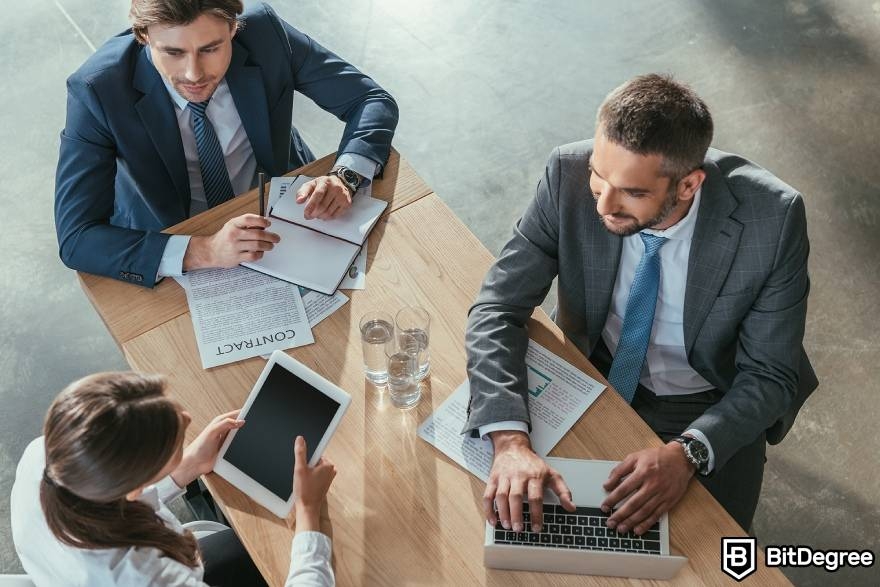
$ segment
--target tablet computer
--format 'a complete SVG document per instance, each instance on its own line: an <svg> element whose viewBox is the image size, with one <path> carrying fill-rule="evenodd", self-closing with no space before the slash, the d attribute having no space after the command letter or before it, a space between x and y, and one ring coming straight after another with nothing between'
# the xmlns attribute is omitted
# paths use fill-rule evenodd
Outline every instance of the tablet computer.
<svg viewBox="0 0 880 587"><path fill-rule="evenodd" d="M214 470L223 477L258 503L282 518L288 516L294 504L293 486L294 440L301 434L306 440L309 465L314 465L321 456L351 401L349 394L282 351L278 350L273 352L242 409L239 418L247 422L242 428L230 432L221 449Z"/></svg>

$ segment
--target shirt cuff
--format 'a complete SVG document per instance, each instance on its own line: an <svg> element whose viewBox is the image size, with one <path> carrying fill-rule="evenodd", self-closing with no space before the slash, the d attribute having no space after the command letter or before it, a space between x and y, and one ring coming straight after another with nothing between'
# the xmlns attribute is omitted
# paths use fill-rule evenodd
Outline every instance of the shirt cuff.
<svg viewBox="0 0 880 587"><path fill-rule="evenodd" d="M519 421L503 421L485 425L478 428L479 437L483 440L489 440L488 434L497 431L519 431L528 434L528 426L525 422Z"/></svg>
<svg viewBox="0 0 880 587"><path fill-rule="evenodd" d="M332 545L329 537L318 531L304 531L295 533L291 547L291 567L286 586L299 585L310 585L331 586L335 584L335 580L331 562Z"/></svg>
<svg viewBox="0 0 880 587"><path fill-rule="evenodd" d="M158 497L162 503L167 503L184 494L186 490L178 486L170 475L169 475L164 478L155 484L158 493Z"/></svg>
<svg viewBox="0 0 880 587"><path fill-rule="evenodd" d="M370 159L361 155L354 153L343 153L336 160L335 166L343 166L361 175L364 179L364 185L370 183L375 176L379 169L379 165Z"/></svg>
<svg viewBox="0 0 880 587"><path fill-rule="evenodd" d="M181 276L183 273L183 261L191 236L187 235L171 235L167 242L159 265L157 278Z"/></svg>
<svg viewBox="0 0 880 587"><path fill-rule="evenodd" d="M700 431L696 429L689 429L683 434L692 436L706 446L709 453L709 457L707 469L707 473L713 471L715 462L714 457L714 452L710 443L706 436Z"/></svg>

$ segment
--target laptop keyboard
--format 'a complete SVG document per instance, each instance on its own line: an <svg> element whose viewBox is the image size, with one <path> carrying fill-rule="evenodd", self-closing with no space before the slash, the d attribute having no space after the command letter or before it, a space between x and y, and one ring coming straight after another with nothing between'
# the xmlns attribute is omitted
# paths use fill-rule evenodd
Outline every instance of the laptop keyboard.
<svg viewBox="0 0 880 587"><path fill-rule="evenodd" d="M622 535L606 527L608 517L600 508L578 507L575 512L568 512L560 505L544 503L542 531L538 533L529 531L519 532L504 530L499 518L495 525L494 538L495 544L517 545L648 554L660 554L660 529L659 522L639 537L631 531ZM528 503L523 503L524 527L530 529L531 516Z"/></svg>

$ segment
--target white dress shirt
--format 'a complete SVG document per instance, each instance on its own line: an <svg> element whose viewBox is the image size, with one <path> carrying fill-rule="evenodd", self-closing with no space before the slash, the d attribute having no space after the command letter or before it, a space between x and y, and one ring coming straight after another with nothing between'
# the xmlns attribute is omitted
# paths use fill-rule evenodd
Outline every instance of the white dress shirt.
<svg viewBox="0 0 880 587"><path fill-rule="evenodd" d="M40 502L39 491L45 465L44 437L39 437L28 445L18 465L11 495L11 527L16 550L26 572L37 587L51 587L62 585L76 587L97 587L120 585L135 587L152 585L196 587L207 587L203 580L204 569L202 565L192 568L166 556L156 548L79 549L61 542L50 532ZM291 568L285 586L331 586L335 582L331 564L331 544L328 537L318 532L301 532L294 537L291 553ZM184 532L182 524L164 504L185 492L169 476L144 490L140 500L151 506L166 526L179 533Z"/></svg>
<svg viewBox="0 0 880 587"><path fill-rule="evenodd" d="M674 225L664 230L644 229L645 233L669 239L659 250L661 271L657 302L650 340L640 379L641 384L659 396L693 394L714 388L689 365L684 342L683 315L689 256L702 190L697 190L687 215ZM612 356L615 354L621 331L629 294L636 270L644 252L644 244L638 233L623 238L622 250L609 313L601 336ZM491 432L501 430L528 431L526 422L505 421L479 427L479 435L484 438ZM707 446L710 454L708 470L714 469L714 453L706 436L696 428L684 432L693 436Z"/></svg>
<svg viewBox="0 0 880 587"><path fill-rule="evenodd" d="M223 152L226 166L234 194L241 194L257 186L257 161L226 81L223 79L214 92L206 109L206 116L212 125ZM190 216L206 211L208 207L202 181L200 165L195 138L191 123L191 112L186 101L163 76L162 80L174 104L185 156L191 196ZM172 235L166 245L158 270L158 277L181 275L184 255L190 239L189 235ZM366 157L353 153L343 153L337 159L336 164L344 166L356 172L368 181L372 179L378 171L379 165Z"/></svg>

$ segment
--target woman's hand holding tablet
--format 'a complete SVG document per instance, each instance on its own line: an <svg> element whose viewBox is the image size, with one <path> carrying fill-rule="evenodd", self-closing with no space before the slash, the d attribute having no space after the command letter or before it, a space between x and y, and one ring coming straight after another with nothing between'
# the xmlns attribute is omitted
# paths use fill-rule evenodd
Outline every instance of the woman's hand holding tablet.
<svg viewBox="0 0 880 587"><path fill-rule="evenodd" d="M244 425L244 421L237 419L240 410L235 410L215 417L184 450L179 465L172 471L171 476L175 483L181 488L185 487L202 475L209 473L214 469L220 450L226 439L229 431L240 428ZM183 410L183 416L189 423L190 415Z"/></svg>
<svg viewBox="0 0 880 587"><path fill-rule="evenodd" d="M214 470L257 502L282 518L288 516L299 493L293 488L294 452L294 440L302 435L307 464L313 466L317 464L329 441L351 401L350 395L282 351L274 351L240 413L239 418L247 421L247 425L231 431L222 448ZM316 467L308 477L320 486L328 486L335 472L331 465Z"/></svg>

